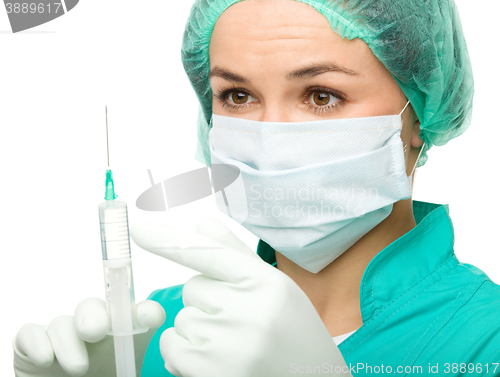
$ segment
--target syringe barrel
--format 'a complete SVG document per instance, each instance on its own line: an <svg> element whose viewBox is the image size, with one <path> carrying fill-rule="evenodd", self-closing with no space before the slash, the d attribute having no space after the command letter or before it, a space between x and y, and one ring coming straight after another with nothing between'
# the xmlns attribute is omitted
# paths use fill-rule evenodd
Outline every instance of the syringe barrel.
<svg viewBox="0 0 500 377"><path fill-rule="evenodd" d="M99 204L99 214L101 234L101 240L103 260L108 260L126 258L130 258L130 242L128 221L127 206L124 201L108 200Z"/></svg>
<svg viewBox="0 0 500 377"><path fill-rule="evenodd" d="M102 254L103 258L106 297L108 316L110 323L108 334L124 336L144 332L148 330L139 324L136 317L134 290L130 246L127 207L124 201L109 200L99 204L99 212L101 235Z"/></svg>

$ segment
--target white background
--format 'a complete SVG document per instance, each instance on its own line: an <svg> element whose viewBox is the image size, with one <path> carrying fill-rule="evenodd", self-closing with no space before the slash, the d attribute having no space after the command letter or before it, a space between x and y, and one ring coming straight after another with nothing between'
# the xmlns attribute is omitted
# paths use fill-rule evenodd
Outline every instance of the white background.
<svg viewBox="0 0 500 377"><path fill-rule="evenodd" d="M259 239L218 211L212 196L162 214L145 212L135 208L135 199L150 186L147 168L151 169L156 182L203 166L195 160L197 100L181 64L180 51L183 31L193 1L153 1L83 0L65 16L25 32L12 35L6 14L0 6L0 147L1 253L0 274L2 293L0 352L0 376L13 376L11 341L20 327L28 322L47 324L58 315L71 314L79 301L90 296L102 297L104 292L97 204L103 201L106 158L104 103L108 105L110 158L119 199L128 202L130 225L143 221L158 221L194 230L197 221L206 216L218 217L254 249ZM455 251L460 261L473 264L485 271L493 281L500 282L500 250L496 237L500 229L498 193L497 155L500 126L498 119L498 41L496 37L500 3L496 0L458 0L458 4L474 70L476 90L472 125L466 133L445 146L431 148L428 162L416 175L414 199L449 204L455 230ZM149 254L132 244L136 299L141 302L155 289L183 283L196 272Z"/></svg>

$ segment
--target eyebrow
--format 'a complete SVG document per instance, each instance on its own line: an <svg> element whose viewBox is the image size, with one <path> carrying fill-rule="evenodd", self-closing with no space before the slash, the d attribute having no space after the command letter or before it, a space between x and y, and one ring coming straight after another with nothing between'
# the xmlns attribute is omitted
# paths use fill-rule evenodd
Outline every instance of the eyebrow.
<svg viewBox="0 0 500 377"><path fill-rule="evenodd" d="M300 68L290 72L285 77L290 80L301 78L311 78L327 72L338 72L353 76L359 75L359 73L334 63L328 62L330 63L315 64ZM250 81L244 77L229 70L217 66L209 71L208 78L215 77L220 77L228 81L243 83L249 83Z"/></svg>

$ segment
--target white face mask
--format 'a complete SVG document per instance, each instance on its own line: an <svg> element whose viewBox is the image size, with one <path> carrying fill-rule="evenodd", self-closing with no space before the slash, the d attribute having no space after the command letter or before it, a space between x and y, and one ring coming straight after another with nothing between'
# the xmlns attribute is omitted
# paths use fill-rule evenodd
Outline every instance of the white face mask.
<svg viewBox="0 0 500 377"><path fill-rule="evenodd" d="M401 115L409 102L399 115L300 122L264 122L214 115L209 136L212 164L229 164L240 168L240 178L215 195L218 208L293 262L312 273L317 273L344 252L389 215L395 202L412 197L411 176L406 175L404 152L401 138L402 120Z"/></svg>

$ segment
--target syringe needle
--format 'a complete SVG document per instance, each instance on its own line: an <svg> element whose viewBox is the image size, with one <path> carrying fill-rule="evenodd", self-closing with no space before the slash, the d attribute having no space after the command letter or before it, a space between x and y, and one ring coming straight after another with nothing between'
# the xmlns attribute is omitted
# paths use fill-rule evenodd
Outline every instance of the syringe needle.
<svg viewBox="0 0 500 377"><path fill-rule="evenodd" d="M108 128L107 111L107 105L105 105L106 117L106 130L107 146L107 153L108 167L109 169L109 145L108 132Z"/></svg>

